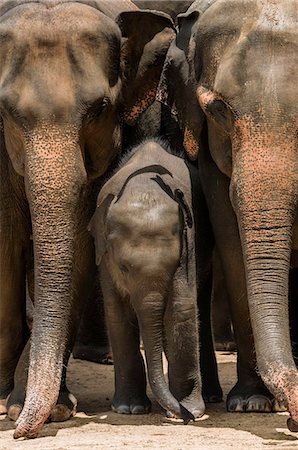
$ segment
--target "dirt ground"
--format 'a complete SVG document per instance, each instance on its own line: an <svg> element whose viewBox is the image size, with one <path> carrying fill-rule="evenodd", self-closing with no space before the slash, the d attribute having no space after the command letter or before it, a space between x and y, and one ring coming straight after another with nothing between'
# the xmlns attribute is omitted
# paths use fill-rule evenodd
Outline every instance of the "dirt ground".
<svg viewBox="0 0 298 450"><path fill-rule="evenodd" d="M153 401L153 412L146 416L131 416L114 414L110 409L110 404L113 392L113 367L99 365L78 360L71 360L69 367L68 380L69 387L79 401L77 416L65 423L46 424L42 430L40 438L33 440L13 441L13 434L14 424L3 416L0 421L0 450L89 450L98 449L102 450L111 449L161 449L182 450L186 449L213 450L235 449L239 450L258 449L271 450L287 449L291 450L298 449L298 436L288 431L286 425L287 413L269 414L256 414L226 413L224 403L208 406L205 416L195 423L185 426L181 423L167 419L159 406ZM229 391L235 380L235 354L218 352L217 356L219 365L220 378L225 394Z"/></svg>

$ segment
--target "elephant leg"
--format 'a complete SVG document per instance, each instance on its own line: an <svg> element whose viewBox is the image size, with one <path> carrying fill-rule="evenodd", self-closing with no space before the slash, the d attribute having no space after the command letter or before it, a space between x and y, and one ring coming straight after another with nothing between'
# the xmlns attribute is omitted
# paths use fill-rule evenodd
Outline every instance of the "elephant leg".
<svg viewBox="0 0 298 450"><path fill-rule="evenodd" d="M16 367L14 377L14 388L8 398L7 403L7 414L10 419L16 421L21 413L24 404L28 374L31 339L28 340ZM77 402L74 396L68 391L66 384L66 369L68 361L67 358L65 358L60 391L56 406L53 408L49 418L50 421L57 422L65 421L76 413Z"/></svg>
<svg viewBox="0 0 298 450"><path fill-rule="evenodd" d="M128 302L128 299L122 299L115 289L109 274L102 262L101 271L101 281L104 298L105 311L111 346L113 355L115 376L115 392L112 403L112 410L121 414L144 414L149 412L151 408L151 403L146 394L146 379L144 361L140 351L140 343L138 322L135 314Z"/></svg>
<svg viewBox="0 0 298 450"><path fill-rule="evenodd" d="M266 387L255 369L256 365L253 336L249 316L245 275L240 240L238 236L238 230L235 225L233 235L228 236L232 231L232 223L226 226L228 232L223 234L222 228L218 227L215 222L214 227L219 252L222 263L230 299L230 305L237 348L237 375L238 379L237 383L227 396L227 407L228 411L254 412L252 411L268 412L272 411L273 397ZM222 227L222 220L220 226Z"/></svg>
<svg viewBox="0 0 298 450"><path fill-rule="evenodd" d="M94 362L96 363L109 365L113 363L110 348L106 327L103 300L101 290L98 282L96 282L83 313L75 343L72 353L74 358Z"/></svg>
<svg viewBox="0 0 298 450"><path fill-rule="evenodd" d="M58 399L56 404L52 410L49 417L49 421L56 422L62 422L67 420L71 417L75 415L77 410L77 400L73 394L68 390L66 383L66 374L68 362L69 357L65 356L60 389Z"/></svg>
<svg viewBox="0 0 298 450"><path fill-rule="evenodd" d="M223 392L219 380L212 333L211 318L211 301L212 279L212 272L210 270L200 275L198 279L198 299L199 309L200 331L200 359L202 382L202 392L205 403L214 403L221 402L223 398Z"/></svg>
<svg viewBox="0 0 298 450"><path fill-rule="evenodd" d="M24 233L21 229L15 230L15 224L22 224L18 217L15 217L15 223L5 224L1 223L0 254L0 361L0 414L6 413L6 399L12 390L14 385L14 373L20 356L28 338L28 328L26 324L26 306L25 269L23 249L24 245L22 237ZM5 232L10 230L9 235Z"/></svg>
<svg viewBox="0 0 298 450"><path fill-rule="evenodd" d="M18 418L22 410L24 404L28 374L29 363L30 345L30 340L29 338L16 366L14 377L14 388L8 398L7 403L7 411L8 417L12 420L16 421Z"/></svg>
<svg viewBox="0 0 298 450"><path fill-rule="evenodd" d="M69 331L67 346L67 350L65 352L59 394L56 404L52 409L48 419L49 421L60 422L67 420L76 413L77 404L77 400L69 391L66 384L66 374L68 362L71 351L80 320L85 299L89 298L91 286L96 274L96 267L94 261L94 252L92 239L87 232L87 225L85 222L81 227L82 232L78 235L75 257L75 270L73 276L75 293L73 302L72 321ZM29 363L30 346L31 340L29 340L21 356L15 372L15 386L8 400L8 415L12 420L16 420L20 414L24 404L25 392L26 388ZM28 294L33 301L34 296L33 285L33 262L30 257L30 248L27 252L27 268ZM88 223L86 217L84 220Z"/></svg>
<svg viewBox="0 0 298 450"><path fill-rule="evenodd" d="M196 226L197 270L197 296L199 319L200 362L201 375L202 379L202 393L205 403L212 403L222 401L222 390L219 381L218 373L213 341L211 321L211 303L212 281L212 257L214 246L214 238L211 225L209 218L209 214L200 183L192 187L193 192L198 193L194 198L195 226Z"/></svg>
<svg viewBox="0 0 298 450"><path fill-rule="evenodd" d="M212 324L214 340L216 350L221 351L236 351L231 321L231 317L229 305L229 298L223 273L220 260L217 252L215 248L212 260L213 274L212 297L212 306L211 308Z"/></svg>
<svg viewBox="0 0 298 450"><path fill-rule="evenodd" d="M230 307L237 350L237 373L238 381L229 393L227 399L227 411L236 412L268 412L274 410L274 399L255 370L256 362L253 337L249 315L245 274L242 251L237 222L229 197L229 179L220 172L211 158L209 152L205 147L200 156L199 164L203 189L208 208L210 221L212 225L216 245L222 266L230 301Z"/></svg>

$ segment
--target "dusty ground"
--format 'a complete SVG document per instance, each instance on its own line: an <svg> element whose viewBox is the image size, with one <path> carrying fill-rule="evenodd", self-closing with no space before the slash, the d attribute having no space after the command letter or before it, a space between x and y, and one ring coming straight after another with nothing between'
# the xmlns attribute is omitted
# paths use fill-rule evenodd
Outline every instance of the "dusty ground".
<svg viewBox="0 0 298 450"><path fill-rule="evenodd" d="M111 412L109 407L113 392L113 368L109 366L102 366L77 360L71 360L69 370L69 387L79 400L78 414L70 421L63 423L45 425L40 438L29 441L14 441L12 437L14 424L5 418L0 419L0 450L49 450L138 449L168 449L175 450L186 449L213 450L218 449L222 450L229 449L246 450L251 449L298 450L298 436L289 432L286 427L286 413L272 414L232 414L226 412L224 403L208 407L206 414L201 420L187 426L166 419L162 411L157 404L153 402L153 413L147 416L129 416L119 415ZM226 394L235 381L235 354L218 353L218 358L221 382Z"/></svg>

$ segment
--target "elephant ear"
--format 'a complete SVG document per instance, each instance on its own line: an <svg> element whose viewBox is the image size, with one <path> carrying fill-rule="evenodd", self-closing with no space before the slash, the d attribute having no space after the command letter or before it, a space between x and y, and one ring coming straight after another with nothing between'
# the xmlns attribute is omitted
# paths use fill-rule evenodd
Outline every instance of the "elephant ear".
<svg viewBox="0 0 298 450"><path fill-rule="evenodd" d="M121 63L123 75L123 119L129 125L134 125L140 115L154 102L159 81L167 51L171 42L175 36L175 31L173 22L167 14L158 11L132 11L122 12L118 17L116 21L122 33L123 41L121 55Z"/></svg>
<svg viewBox="0 0 298 450"><path fill-rule="evenodd" d="M178 21L180 29L176 39L172 42L167 54L157 93L157 100L166 105L170 108L172 113L178 122L183 134L183 144L188 156L192 160L196 160L199 150L199 146L200 136L204 121L204 114L199 105L195 91L196 85L191 63L194 56L194 42L192 37L200 12L196 10L186 12L178 16Z"/></svg>
<svg viewBox="0 0 298 450"><path fill-rule="evenodd" d="M88 231L90 232L93 237L95 242L96 264L100 265L102 258L105 253L107 249L106 232L105 234L106 228L106 219L109 207L114 198L114 194L108 194L97 206L94 214L90 222L88 227Z"/></svg>

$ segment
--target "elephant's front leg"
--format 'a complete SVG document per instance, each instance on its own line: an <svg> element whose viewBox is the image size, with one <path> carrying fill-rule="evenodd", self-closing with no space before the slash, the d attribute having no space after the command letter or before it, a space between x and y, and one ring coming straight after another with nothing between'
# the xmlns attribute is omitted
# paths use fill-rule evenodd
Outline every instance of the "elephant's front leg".
<svg viewBox="0 0 298 450"><path fill-rule="evenodd" d="M95 282L90 296L86 303L82 318L80 322L79 329L72 353L74 358L89 361L100 364L109 365L113 364L107 333L105 322L105 318L103 300L100 287L99 282Z"/></svg>
<svg viewBox="0 0 298 450"><path fill-rule="evenodd" d="M144 361L140 351L139 329L137 319L135 314L128 302L128 299L123 299L116 290L103 261L100 270L100 275L102 288L104 299L105 311L110 341L113 355L115 376L115 392L112 404L113 411L122 414L144 414L149 412L151 408L151 403L146 394L146 379Z"/></svg>
<svg viewBox="0 0 298 450"><path fill-rule="evenodd" d="M26 324L25 270L24 251L26 245L29 240L29 212L27 219L25 214L26 208L26 199L23 200L23 210L18 207L22 202L22 198L17 198L14 188L14 183L18 188L18 192L22 193L21 181L17 181L17 176L11 174L11 179L4 169L11 164L1 157L0 166L1 171L0 176L2 183L0 187L0 301L0 414L6 413L6 399L13 389L14 383L14 372L28 336L28 328ZM3 157L5 150L0 145ZM12 166L8 171L13 171Z"/></svg>
<svg viewBox="0 0 298 450"><path fill-rule="evenodd" d="M165 349L168 362L168 374L170 391L179 402L192 413L195 418L200 417L204 414L205 406L201 392L202 388L200 371L199 356L198 327L195 286L186 279L185 268L179 267L173 279L173 288L168 301L164 319L165 331ZM195 267L193 270L195 277ZM167 415L172 415L168 411Z"/></svg>
<svg viewBox="0 0 298 450"><path fill-rule="evenodd" d="M25 273L22 258L22 254L21 249L14 248L11 250L9 246L13 247L17 244L14 242L7 242L8 237L3 237L1 232L0 279L0 293L1 297L0 302L0 365L1 369L0 374L0 414L6 413L6 399L13 388L14 373L17 363L26 341L28 331L26 324L26 316L25 307L26 303L25 296Z"/></svg>

